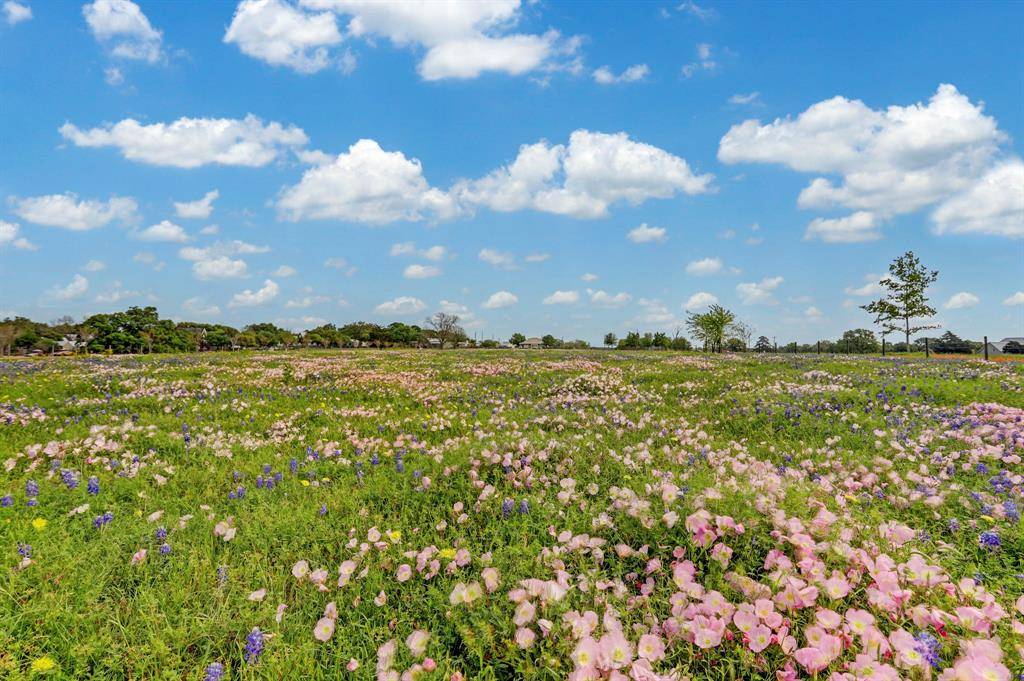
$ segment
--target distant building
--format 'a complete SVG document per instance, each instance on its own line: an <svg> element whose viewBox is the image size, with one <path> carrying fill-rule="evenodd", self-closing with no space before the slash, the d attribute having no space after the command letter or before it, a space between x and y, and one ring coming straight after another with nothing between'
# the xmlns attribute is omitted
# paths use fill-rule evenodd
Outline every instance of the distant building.
<svg viewBox="0 0 1024 681"><path fill-rule="evenodd" d="M84 342L80 340L77 334L68 334L56 343L56 351L64 353L72 353L85 346Z"/></svg>
<svg viewBox="0 0 1024 681"><path fill-rule="evenodd" d="M542 349L544 346L542 339L537 337L529 337L524 342L520 343L518 347L524 349Z"/></svg>
<svg viewBox="0 0 1024 681"><path fill-rule="evenodd" d="M1012 342L1015 342L1021 345L1024 345L1024 337L1010 337L997 341L990 341L987 348L989 356L1009 354L1005 350L1006 345Z"/></svg>

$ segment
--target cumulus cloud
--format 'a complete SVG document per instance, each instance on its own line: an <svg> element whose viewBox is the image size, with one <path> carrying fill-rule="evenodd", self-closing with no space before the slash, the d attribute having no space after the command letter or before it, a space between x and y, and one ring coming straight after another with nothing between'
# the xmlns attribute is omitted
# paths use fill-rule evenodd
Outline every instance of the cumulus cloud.
<svg viewBox="0 0 1024 681"><path fill-rule="evenodd" d="M707 276L717 274L723 272L724 264L720 258L714 257L707 257L705 258L689 262L686 267L686 273L695 276Z"/></svg>
<svg viewBox="0 0 1024 681"><path fill-rule="evenodd" d="M398 315L405 316L419 313L426 309L426 304L421 300L417 298L409 296L400 296L382 303L376 306L375 313L383 315Z"/></svg>
<svg viewBox="0 0 1024 681"><path fill-rule="evenodd" d="M972 293L968 292L959 292L952 295L946 302L943 307L948 310L972 308L980 303L979 297Z"/></svg>
<svg viewBox="0 0 1024 681"><path fill-rule="evenodd" d="M407 256L420 257L432 261L441 261L447 254L447 249L443 246L437 245L422 249L418 248L415 242L409 241L394 244L390 249L388 254L394 257L401 256Z"/></svg>
<svg viewBox="0 0 1024 681"><path fill-rule="evenodd" d="M544 262L550 259L551 255L548 253L533 253L525 256L524 258L524 262L533 264L538 263Z"/></svg>
<svg viewBox="0 0 1024 681"><path fill-rule="evenodd" d="M976 233L1015 237L1024 236L1024 160L1014 158L996 165L958 195L952 197L938 206L932 215L935 231L940 234L947 233Z"/></svg>
<svg viewBox="0 0 1024 681"><path fill-rule="evenodd" d="M649 226L643 222L641 225L633 229L627 234L627 238L634 243L662 243L667 240L666 232L666 228Z"/></svg>
<svg viewBox="0 0 1024 681"><path fill-rule="evenodd" d="M219 306L209 303L204 299L200 297L193 297L184 301L181 306L182 310L191 314L203 316L216 316L221 314L221 310Z"/></svg>
<svg viewBox="0 0 1024 681"><path fill-rule="evenodd" d="M880 222L876 214L866 211L858 211L850 215L839 218L815 218L808 224L805 234L805 239L810 240L816 238L828 243L853 243L871 241L881 238L881 234L879 230Z"/></svg>
<svg viewBox="0 0 1024 681"><path fill-rule="evenodd" d="M50 289L49 296L54 299L63 301L75 299L80 297L88 291L89 285L88 279L79 274L75 274L70 283L64 286L57 285Z"/></svg>
<svg viewBox="0 0 1024 681"><path fill-rule="evenodd" d="M510 292L504 290L493 293L482 305L485 309L499 309L511 306L518 302L518 297Z"/></svg>
<svg viewBox="0 0 1024 681"><path fill-rule="evenodd" d="M236 44L243 53L272 65L287 67L304 74L314 73L330 66L333 59L329 48L342 43L342 35L338 29L335 16L329 12L306 12L289 3L278 0L243 0L237 7L231 23L224 36L224 43Z"/></svg>
<svg viewBox="0 0 1024 681"><path fill-rule="evenodd" d="M478 254L478 259L497 268L509 270L515 269L516 265L515 256L510 253L488 248L484 248Z"/></svg>
<svg viewBox="0 0 1024 681"><path fill-rule="evenodd" d="M87 24L95 39L107 48L114 57L155 63L163 59L162 42L162 33L151 25L148 19L138 6L129 0L96 0L83 6L82 11Z"/></svg>
<svg viewBox="0 0 1024 681"><path fill-rule="evenodd" d="M690 78L701 72L712 72L716 70L718 66L712 55L713 48L711 44L707 43L698 43L696 47L697 60L684 65L681 70L681 74L686 78Z"/></svg>
<svg viewBox="0 0 1024 681"><path fill-rule="evenodd" d="M196 277L201 280L240 278L248 274L247 264L244 260L231 258L227 256L215 256L208 259L200 260L193 263L192 269Z"/></svg>
<svg viewBox="0 0 1024 681"><path fill-rule="evenodd" d="M417 264L412 264L406 267L403 273L403 277L409 279L422 279L435 277L442 274L442 270L436 266Z"/></svg>
<svg viewBox="0 0 1024 681"><path fill-rule="evenodd" d="M639 313L630 323L631 326L637 324L654 326L658 328L667 328L677 325L680 321L676 316L662 301L655 299L640 298L637 302L639 309Z"/></svg>
<svg viewBox="0 0 1024 681"><path fill-rule="evenodd" d="M4 18L7 24L12 26L32 18L32 11L30 7L13 0L6 0L3 4L3 10Z"/></svg>
<svg viewBox="0 0 1024 681"><path fill-rule="evenodd" d="M588 272L581 275L580 279L585 282L592 282L598 280L599 276L593 273Z"/></svg>
<svg viewBox="0 0 1024 681"><path fill-rule="evenodd" d="M517 157L510 163L477 180L459 182L453 190L467 206L484 206L503 212L529 209L581 218L605 217L611 205L620 202L638 205L650 199L668 199L679 193L698 194L710 192L713 174L696 175L685 160L655 146L631 140L626 133L607 134L580 129L572 132L568 145L551 145L546 141L521 146Z"/></svg>
<svg viewBox="0 0 1024 681"><path fill-rule="evenodd" d="M1024 305L1024 291L1019 291L1004 299L1003 305L1008 306Z"/></svg>
<svg viewBox="0 0 1024 681"><path fill-rule="evenodd" d="M249 255L266 253L270 251L270 247L252 244L238 240L224 242L220 241L206 247L185 247L179 250L179 255L183 260L198 261L220 256Z"/></svg>
<svg viewBox="0 0 1024 681"><path fill-rule="evenodd" d="M823 315L820 309L812 305L806 308L803 313L806 320L811 321L818 321L822 319Z"/></svg>
<svg viewBox="0 0 1024 681"><path fill-rule="evenodd" d="M755 91L747 94L739 93L733 95L728 99L729 103L736 105L752 105L760 102L760 93Z"/></svg>
<svg viewBox="0 0 1024 681"><path fill-rule="evenodd" d="M106 264L102 261L93 259L91 259L84 265L83 269L88 272L96 272L104 270L106 268Z"/></svg>
<svg viewBox="0 0 1024 681"><path fill-rule="evenodd" d="M212 164L228 166L262 167L279 158L285 150L305 146L308 140L304 132L295 126L285 126L276 122L265 123L257 117L250 114L243 119L180 118L170 123L156 123L145 125L131 118L91 129L81 129L68 121L59 129L63 137L77 146L91 148L116 147L126 159L152 165L185 168L194 168Z"/></svg>
<svg viewBox="0 0 1024 681"><path fill-rule="evenodd" d="M207 193L200 199L190 202L174 202L174 205L177 217L188 219L205 219L209 217L213 209L213 203L219 196L219 191L215 189Z"/></svg>
<svg viewBox="0 0 1024 681"><path fill-rule="evenodd" d="M879 282L883 279L883 275L871 274L867 274L864 278L865 283L859 287L849 286L843 290L848 295L864 297L880 294L885 290ZM887 278L887 274L884 278Z"/></svg>
<svg viewBox="0 0 1024 681"><path fill-rule="evenodd" d="M784 281L782 276L763 278L760 282L753 282L741 283L737 285L736 290L741 297L741 301L744 305L773 304L777 302L772 292Z"/></svg>
<svg viewBox="0 0 1024 681"><path fill-rule="evenodd" d="M591 304L604 307L621 307L632 301L632 296L625 292L620 292L616 294L610 294L603 290L587 290Z"/></svg>
<svg viewBox="0 0 1024 681"><path fill-rule="evenodd" d="M303 309L330 302L331 298L329 296L317 295L312 295L297 299L288 300L285 304L285 308L292 309Z"/></svg>
<svg viewBox="0 0 1024 681"><path fill-rule="evenodd" d="M36 246L25 238L20 236L20 224L0 220L0 249L9 245L16 249L25 250L37 250Z"/></svg>
<svg viewBox="0 0 1024 681"><path fill-rule="evenodd" d="M580 296L578 292L573 290L557 290L543 299L543 305L573 304L579 301Z"/></svg>
<svg viewBox="0 0 1024 681"><path fill-rule="evenodd" d="M208 247L185 247L180 249L178 253L180 258L193 262L192 268L193 272L198 279L207 280L237 278L243 277L248 274L248 267L246 261L234 257L239 255L258 254L269 252L269 247L256 245L237 240L225 242L218 242Z"/></svg>
<svg viewBox="0 0 1024 681"><path fill-rule="evenodd" d="M375 38L385 38L397 47L424 50L417 69L424 80L471 79L489 71L519 76L534 71L548 72L576 68L575 57L580 41L574 38L564 38L556 31L550 30L542 34L512 33L508 30L522 17L520 0L492 0L488 2L460 2L455 0L427 3L416 3L403 0L302 0L301 4L310 12L328 10L348 18L347 35L372 42Z"/></svg>
<svg viewBox="0 0 1024 681"><path fill-rule="evenodd" d="M419 160L407 158L403 153L384 151L375 140L363 139L350 146L348 152L339 154L333 161L305 171L299 183L284 190L277 201L278 213L282 218L293 221L308 219L329 219L378 224L383 224L401 220L414 221L452 217L457 211L454 201L446 192L430 187L425 178Z"/></svg>
<svg viewBox="0 0 1024 681"><path fill-rule="evenodd" d="M710 293L701 291L693 294L688 299L683 305L683 309L692 311L706 308L712 305L718 304L719 300L716 296Z"/></svg>
<svg viewBox="0 0 1024 681"><path fill-rule="evenodd" d="M96 294L94 302L101 304L116 304L128 299L137 298L143 296L142 292L125 289L120 281L114 281L111 289L105 293Z"/></svg>
<svg viewBox="0 0 1024 681"><path fill-rule="evenodd" d="M280 278L285 278L293 276L299 272L293 267L288 265L282 265L275 269L272 273L273 276Z"/></svg>
<svg viewBox="0 0 1024 681"><path fill-rule="evenodd" d="M629 67L621 73L617 75L607 66L602 66L593 71L592 76L595 82L602 85L609 85L635 82L643 80L651 72L647 64L637 64Z"/></svg>
<svg viewBox="0 0 1024 681"><path fill-rule="evenodd" d="M229 307L233 308L242 307L252 307L264 305L270 302L276 298L279 292L279 286L273 281L267 278L261 288L255 291L248 289L234 295L229 302Z"/></svg>
<svg viewBox="0 0 1024 681"><path fill-rule="evenodd" d="M183 243L188 241L188 236L184 229L178 225L167 220L163 220L137 233L135 236L138 240L152 242L170 242Z"/></svg>
<svg viewBox="0 0 1024 681"><path fill-rule="evenodd" d="M812 223L808 236L840 235L832 241L860 241L877 236L876 227L889 217L942 203L932 216L937 232L974 231L1007 235L1019 234L1019 216L1014 227L1013 207L1020 198L1007 198L1000 188L1011 185L1019 172L1014 161L997 162L1000 147L1007 139L993 118L984 114L982 104L974 104L952 85L942 84L928 102L873 110L861 101L838 96L815 104L795 118L777 119L767 125L753 119L734 126L720 140L718 156L724 163L778 163L797 171L818 174L798 196L798 206L809 209L844 208L856 211L846 219ZM994 205L978 206L980 197L994 197Z"/></svg>
<svg viewBox="0 0 1024 681"><path fill-rule="evenodd" d="M9 197L8 201L12 211L21 218L31 223L77 231L86 231L104 226L113 221L128 223L135 221L138 206L135 200L131 198L113 196L108 201L92 200L79 200L76 194L69 193L20 198L16 197Z"/></svg>

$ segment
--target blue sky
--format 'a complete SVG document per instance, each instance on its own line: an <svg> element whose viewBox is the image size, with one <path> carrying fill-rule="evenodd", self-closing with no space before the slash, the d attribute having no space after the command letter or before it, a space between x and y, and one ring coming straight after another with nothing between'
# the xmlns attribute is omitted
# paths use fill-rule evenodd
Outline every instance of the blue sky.
<svg viewBox="0 0 1024 681"><path fill-rule="evenodd" d="M438 309L457 312L472 335L505 338L514 331L599 341L606 331L676 330L689 310L716 300L779 342L833 337L871 321L859 308L891 259L910 248L942 273L931 294L942 326L967 337L1024 335L1024 121L1020 3L558 3L427 3L324 0L185 3L102 0L87 4L6 1L0 19L0 316L15 313L46 320L154 303L166 317L238 324L267 319L295 329L354 320L419 322Z"/></svg>

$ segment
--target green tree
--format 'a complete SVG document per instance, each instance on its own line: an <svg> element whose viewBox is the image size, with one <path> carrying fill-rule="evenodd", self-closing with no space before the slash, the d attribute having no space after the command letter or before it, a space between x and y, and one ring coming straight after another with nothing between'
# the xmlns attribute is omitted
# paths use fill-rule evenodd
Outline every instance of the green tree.
<svg viewBox="0 0 1024 681"><path fill-rule="evenodd" d="M516 332L510 337L509 342L512 346L517 346L521 344L526 341L526 337L522 333Z"/></svg>
<svg viewBox="0 0 1024 681"><path fill-rule="evenodd" d="M763 353L772 351L772 345L770 341L766 336L762 335L763 336L759 336L754 347L755 352Z"/></svg>
<svg viewBox="0 0 1024 681"><path fill-rule="evenodd" d="M913 324L914 320L931 318L937 311L928 304L927 288L938 279L938 270L929 270L922 266L917 256L910 250L892 262L889 267L889 275L879 282L886 294L880 299L860 307L875 316L874 323L881 325L884 333L892 332L904 334L906 345L910 346L910 336L920 331L939 327L929 324Z"/></svg>
<svg viewBox="0 0 1024 681"><path fill-rule="evenodd" d="M868 329L855 329L845 331L838 344L840 352L851 354L873 353L880 351L880 346L874 332Z"/></svg>
<svg viewBox="0 0 1024 681"><path fill-rule="evenodd" d="M702 343L706 351L721 352L725 346L726 336L731 326L736 320L735 314L717 304L711 306L705 313L688 313L687 325L692 335Z"/></svg>
<svg viewBox="0 0 1024 681"><path fill-rule="evenodd" d="M547 334L542 337L542 343L545 348L556 348L561 345L560 341L551 334Z"/></svg>
<svg viewBox="0 0 1024 681"><path fill-rule="evenodd" d="M616 334L610 332L605 334L603 341L603 344L607 347L614 347L617 343L617 339Z"/></svg>

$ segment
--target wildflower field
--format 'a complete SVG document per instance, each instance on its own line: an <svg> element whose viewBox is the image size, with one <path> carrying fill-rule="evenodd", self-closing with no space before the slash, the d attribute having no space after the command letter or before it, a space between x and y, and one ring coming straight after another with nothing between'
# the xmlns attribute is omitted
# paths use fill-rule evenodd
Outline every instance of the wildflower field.
<svg viewBox="0 0 1024 681"><path fill-rule="evenodd" d="M0 361L0 678L135 679L800 679L1018 679L1024 672L1024 537L1020 517L1024 489L1024 365L960 361L657 353L357 351Z"/></svg>

